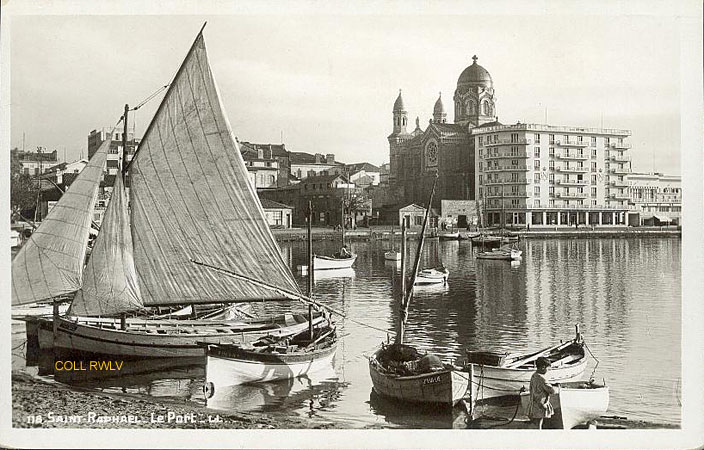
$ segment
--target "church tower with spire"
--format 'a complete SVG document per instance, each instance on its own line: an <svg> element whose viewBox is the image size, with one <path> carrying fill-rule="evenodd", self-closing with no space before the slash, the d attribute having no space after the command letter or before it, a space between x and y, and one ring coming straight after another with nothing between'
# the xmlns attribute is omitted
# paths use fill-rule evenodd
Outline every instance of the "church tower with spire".
<svg viewBox="0 0 704 450"><path fill-rule="evenodd" d="M433 123L446 123L446 119L447 115L445 111L441 96L441 91L439 97L434 106L433 113Z"/></svg>
<svg viewBox="0 0 704 450"><path fill-rule="evenodd" d="M394 103L392 112L393 118L393 131L388 137L390 148L390 158L389 181L392 185L396 181L400 167L400 156L401 148L404 142L414 137L407 132L408 113L405 108L402 96L401 88L400 90L397 98Z"/></svg>

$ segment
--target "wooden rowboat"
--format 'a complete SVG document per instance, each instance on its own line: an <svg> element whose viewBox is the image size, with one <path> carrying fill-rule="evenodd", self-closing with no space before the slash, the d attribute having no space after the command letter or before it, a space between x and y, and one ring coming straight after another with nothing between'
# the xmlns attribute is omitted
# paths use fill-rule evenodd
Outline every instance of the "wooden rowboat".
<svg viewBox="0 0 704 450"><path fill-rule="evenodd" d="M446 284L449 276L449 271L443 267L439 267L435 268L424 269L419 272L416 278L414 285L417 286L435 284Z"/></svg>
<svg viewBox="0 0 704 450"><path fill-rule="evenodd" d="M127 320L123 330L119 320L98 318L76 318L72 321L70 317L47 318L41 317L25 318L28 340L36 334L39 347L44 350L52 348L128 357L181 357L205 355L204 347L198 345L199 342L216 344L220 343L243 344L268 335L288 335L307 329L309 325L308 315L286 315L257 320L229 321L177 320ZM320 314L313 318L314 325L324 320ZM57 321L56 333L54 333L53 320Z"/></svg>
<svg viewBox="0 0 704 450"><path fill-rule="evenodd" d="M550 402L556 412L551 421L556 422L557 428L568 429L584 424L605 414L608 409L609 401L609 388L605 385L590 382L576 382L560 383L558 392L550 396ZM521 406L524 415L527 415L528 408L530 401L530 392L523 392L521 396Z"/></svg>
<svg viewBox="0 0 704 450"><path fill-rule="evenodd" d="M434 367L422 367L422 361L429 355L421 355L411 346L399 344L384 346L375 352L369 359L369 370L375 391L380 395L402 401L414 403L424 403L454 405L467 395L469 388L469 375L445 364Z"/></svg>
<svg viewBox="0 0 704 450"><path fill-rule="evenodd" d="M554 383L572 381L578 379L586 369L587 362L585 354L584 345L581 335L577 329L577 335L575 339L546 348L537 352L526 354L508 355L504 353L477 351L468 351L464 368L471 371L473 381L476 385L478 401L496 397L518 395L523 390L528 389L532 374L536 371L535 362L538 357L545 357L552 363L546 375L548 382Z"/></svg>
<svg viewBox="0 0 704 450"><path fill-rule="evenodd" d="M342 258L340 257L334 257L326 256L314 255L314 270L342 269L351 268L356 260L357 256L356 254L353 254L349 257Z"/></svg>
<svg viewBox="0 0 704 450"><path fill-rule="evenodd" d="M246 346L227 344L207 344L206 383L205 388L206 394L241 384L266 382L294 378L323 370L331 366L337 347L336 329L326 321L315 327L312 339L307 329L288 338L274 338L266 337Z"/></svg>

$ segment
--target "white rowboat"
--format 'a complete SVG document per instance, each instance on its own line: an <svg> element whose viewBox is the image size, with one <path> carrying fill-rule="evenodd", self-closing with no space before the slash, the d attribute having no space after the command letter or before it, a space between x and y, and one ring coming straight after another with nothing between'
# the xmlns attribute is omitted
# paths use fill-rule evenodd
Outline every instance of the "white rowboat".
<svg viewBox="0 0 704 450"><path fill-rule="evenodd" d="M314 270L342 269L351 268L356 260L357 256L356 254L352 254L350 257L344 258L340 258L314 255L314 265L313 263Z"/></svg>
<svg viewBox="0 0 704 450"><path fill-rule="evenodd" d="M582 425L605 414L608 409L609 401L609 388L604 385L600 385L593 382L569 382L560 384L558 392L550 396L550 402L553 406L558 424L562 429L571 429L577 426ZM530 402L530 392L523 392L521 396L521 407L525 416Z"/></svg>

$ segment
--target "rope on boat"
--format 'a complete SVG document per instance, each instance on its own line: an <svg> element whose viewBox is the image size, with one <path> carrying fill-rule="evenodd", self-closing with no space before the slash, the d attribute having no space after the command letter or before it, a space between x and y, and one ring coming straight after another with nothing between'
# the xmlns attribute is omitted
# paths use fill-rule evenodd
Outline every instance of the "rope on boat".
<svg viewBox="0 0 704 450"><path fill-rule="evenodd" d="M167 84L163 86L153 93L140 103L136 106L133 108L129 110L131 111L135 111L142 107L143 106L151 100L157 95L165 89L169 87L171 83L167 83Z"/></svg>
<svg viewBox="0 0 704 450"><path fill-rule="evenodd" d="M327 311L338 315L354 323L383 333L388 334L389 330L379 328L351 318L344 313L322 304L303 294L293 292L286 289L274 286L262 281L243 275L233 272L229 270L191 259L190 260L192 263L212 269L237 279L251 283L264 288L272 290L279 293L292 300L298 300L304 303L314 305Z"/></svg>
<svg viewBox="0 0 704 450"><path fill-rule="evenodd" d="M590 376L591 381L592 380L594 379L594 375L599 364L599 361L594 355L591 351L586 342L584 342L584 345L585 347L588 351L591 356L596 362L596 364Z"/></svg>
<svg viewBox="0 0 704 450"><path fill-rule="evenodd" d="M27 340L25 339L19 344L11 349L13 351L23 347L27 344Z"/></svg>

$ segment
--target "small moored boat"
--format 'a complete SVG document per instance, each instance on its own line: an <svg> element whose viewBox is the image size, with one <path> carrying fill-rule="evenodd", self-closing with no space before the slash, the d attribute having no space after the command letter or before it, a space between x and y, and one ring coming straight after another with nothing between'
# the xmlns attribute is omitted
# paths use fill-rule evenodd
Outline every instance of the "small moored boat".
<svg viewBox="0 0 704 450"><path fill-rule="evenodd" d="M478 400L504 396L518 395L522 389L528 389L531 376L536 371L535 362L539 357L546 357L551 364L546 376L548 381L552 383L572 381L580 377L586 368L587 363L584 347L584 342L577 326L575 339L549 347L534 353L512 355L505 353L481 351L467 351L467 357L464 368L472 374L473 381L476 385Z"/></svg>
<svg viewBox="0 0 704 450"><path fill-rule="evenodd" d="M328 321L314 328L312 337L307 329L294 335L286 336L264 337L246 346L226 344L207 344L206 383L204 391L212 393L217 390L241 384L265 382L298 377L324 369L331 365L337 348L337 340L335 328Z"/></svg>
<svg viewBox="0 0 704 450"><path fill-rule="evenodd" d="M439 266L441 267L424 269L419 272L416 278L414 285L416 286L436 284L446 284L449 276L449 271L445 267Z"/></svg>
<svg viewBox="0 0 704 450"><path fill-rule="evenodd" d="M608 386L590 381L560 383L558 392L550 396L550 402L556 412L552 419L557 422L557 428L570 429L602 416L608 410L609 400L609 390ZM521 396L521 407L526 415L530 401L530 392L523 392Z"/></svg>
<svg viewBox="0 0 704 450"><path fill-rule="evenodd" d="M490 251L479 252L477 255L477 259L505 260L519 260L522 256L522 251L516 247L503 246L497 249L493 249Z"/></svg>
<svg viewBox="0 0 704 450"><path fill-rule="evenodd" d="M442 240L458 240L460 237L460 232L458 231L446 230L441 230L443 231L438 231L438 237Z"/></svg>
<svg viewBox="0 0 704 450"><path fill-rule="evenodd" d="M314 255L314 270L344 269L351 268L356 260L357 256L356 254L352 254L348 257L334 256L326 256Z"/></svg>

